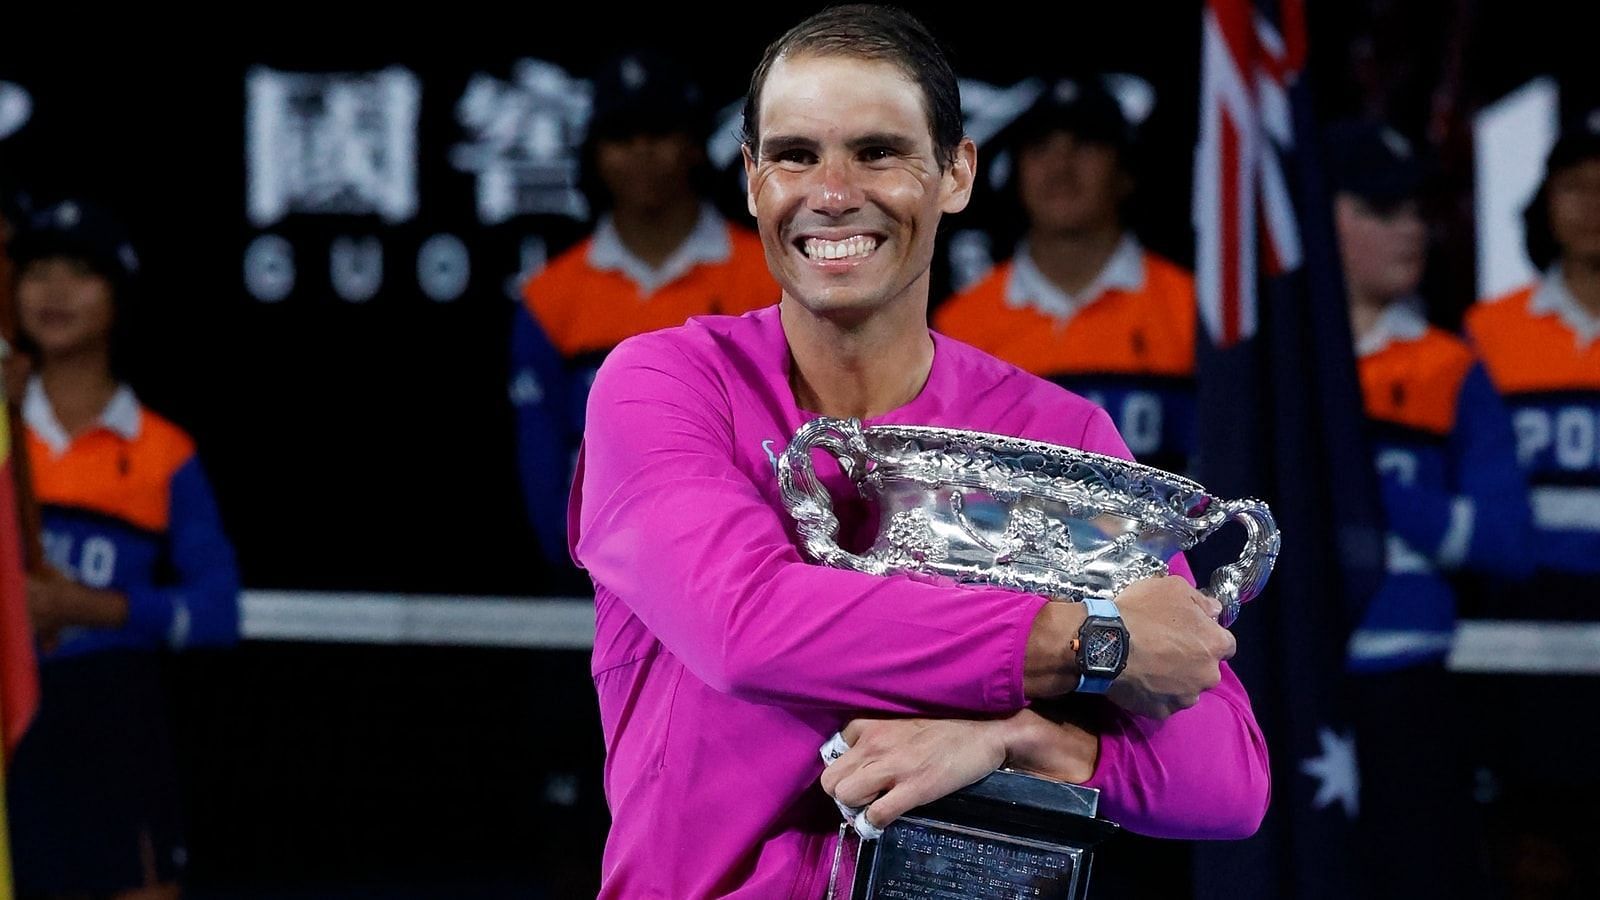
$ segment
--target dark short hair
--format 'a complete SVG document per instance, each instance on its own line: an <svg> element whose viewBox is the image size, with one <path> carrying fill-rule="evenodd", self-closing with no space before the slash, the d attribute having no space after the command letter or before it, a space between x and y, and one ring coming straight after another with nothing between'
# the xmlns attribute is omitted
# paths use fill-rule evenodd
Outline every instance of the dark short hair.
<svg viewBox="0 0 1600 900"><path fill-rule="evenodd" d="M1542 272L1560 258L1562 251L1549 221L1549 197L1551 180L1563 170L1600 157L1600 107L1565 122L1546 159L1545 176L1537 191L1523 211L1525 249L1531 262Z"/></svg>
<svg viewBox="0 0 1600 900"><path fill-rule="evenodd" d="M854 4L830 7L801 22L770 45L754 71L744 104L742 141L753 151L758 150L760 133L759 106L764 86L773 65L781 58L805 55L828 56L850 56L894 64L922 89L933 144L946 165L952 164L964 135L959 88L955 73L937 40L920 21L906 11L893 6L870 4Z"/></svg>

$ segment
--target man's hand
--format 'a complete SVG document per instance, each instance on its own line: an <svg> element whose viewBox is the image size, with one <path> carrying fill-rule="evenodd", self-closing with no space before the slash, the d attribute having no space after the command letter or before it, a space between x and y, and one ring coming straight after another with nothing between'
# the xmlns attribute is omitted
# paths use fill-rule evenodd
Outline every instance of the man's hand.
<svg viewBox="0 0 1600 900"><path fill-rule="evenodd" d="M820 780L824 790L846 806L865 807L868 824L881 829L911 809L940 798L977 781L1006 762L1005 721L912 719L884 720L857 719L849 723L841 734L851 748L824 770Z"/></svg>
<svg viewBox="0 0 1600 900"><path fill-rule="evenodd" d="M984 720L895 719L887 720L860 719L850 722L841 733L850 748L823 772L821 782L824 790L846 806L864 807L868 823L880 830L911 809L940 798L977 781L1003 765L1078 784L1092 776L1098 755L1098 738L1078 725L1051 721L1028 709L1004 719Z"/></svg>
<svg viewBox="0 0 1600 900"><path fill-rule="evenodd" d="M1118 706L1136 714L1159 719L1196 704L1201 693L1219 684L1221 661L1231 658L1237 649L1233 635L1216 623L1222 604L1195 589L1177 575L1143 580L1124 589L1115 599L1130 640L1127 666L1112 684L1106 696Z"/></svg>

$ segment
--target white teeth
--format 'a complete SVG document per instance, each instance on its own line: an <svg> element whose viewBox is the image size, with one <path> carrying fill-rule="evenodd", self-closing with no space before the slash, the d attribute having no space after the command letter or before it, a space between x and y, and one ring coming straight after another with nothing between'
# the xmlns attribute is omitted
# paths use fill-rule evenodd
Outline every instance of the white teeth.
<svg viewBox="0 0 1600 900"><path fill-rule="evenodd" d="M831 241L815 238L807 238L804 243L804 251L809 258L826 260L864 257L876 249L878 242L876 238L864 235L857 235L840 241Z"/></svg>

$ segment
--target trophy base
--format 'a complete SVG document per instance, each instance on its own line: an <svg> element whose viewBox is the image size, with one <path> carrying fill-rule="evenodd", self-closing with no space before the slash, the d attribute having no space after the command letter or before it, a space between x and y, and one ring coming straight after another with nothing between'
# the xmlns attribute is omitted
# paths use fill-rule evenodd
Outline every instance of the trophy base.
<svg viewBox="0 0 1600 900"><path fill-rule="evenodd" d="M963 790L912 811L889 826L879 840L861 843L857 854L852 899L893 900L916 898L1003 900L1026 897L1044 900L1081 900L1087 891L1093 847L1120 830L1115 824L1095 817L1099 791L1002 769Z"/></svg>

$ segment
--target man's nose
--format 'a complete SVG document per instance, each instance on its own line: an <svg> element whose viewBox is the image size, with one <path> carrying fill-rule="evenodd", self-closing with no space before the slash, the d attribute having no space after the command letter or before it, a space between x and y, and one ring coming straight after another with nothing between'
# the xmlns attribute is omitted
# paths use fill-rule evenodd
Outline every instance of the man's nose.
<svg viewBox="0 0 1600 900"><path fill-rule="evenodd" d="M847 162L836 160L824 160L817 168L809 202L813 211L831 217L839 217L859 209L863 204L862 193Z"/></svg>

